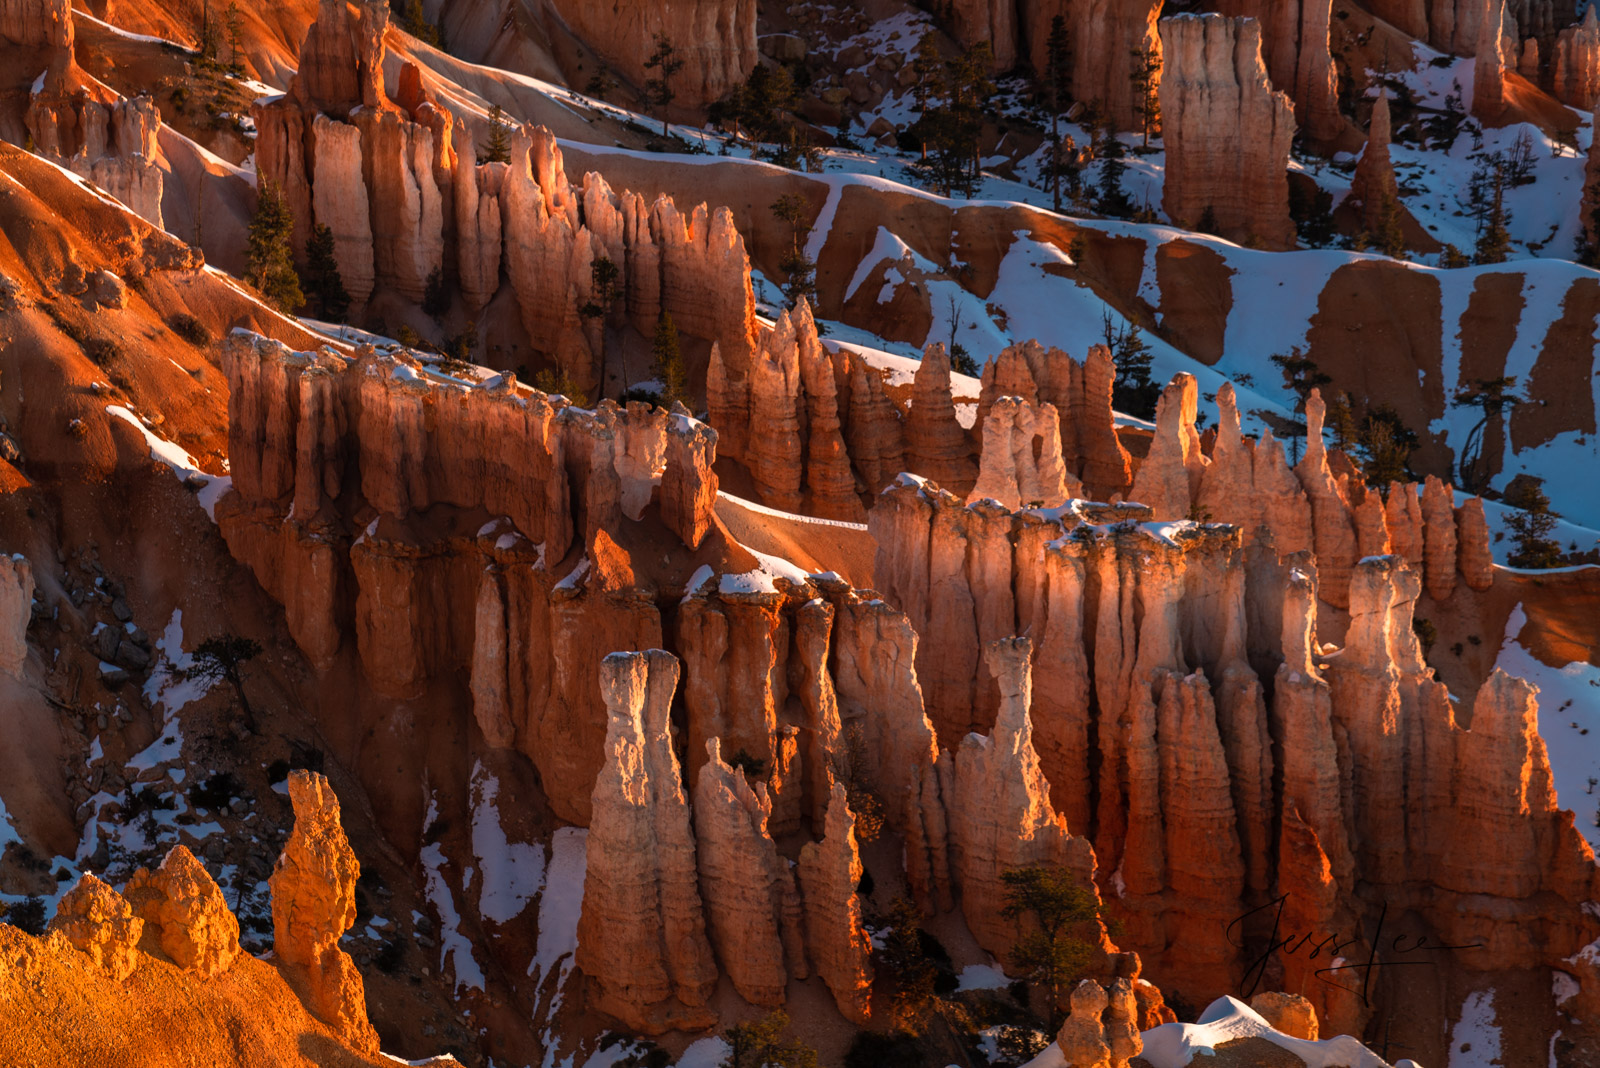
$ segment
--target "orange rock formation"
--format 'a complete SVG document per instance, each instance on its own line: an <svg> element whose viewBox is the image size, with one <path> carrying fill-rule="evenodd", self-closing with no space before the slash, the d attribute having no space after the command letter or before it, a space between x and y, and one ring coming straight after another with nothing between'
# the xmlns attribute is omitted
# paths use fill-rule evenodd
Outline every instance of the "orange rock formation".
<svg viewBox="0 0 1600 1068"><path fill-rule="evenodd" d="M1164 141L1167 153L1162 207L1179 225L1194 226L1204 219L1213 220L1219 233L1239 241L1256 240L1271 248L1293 248L1296 233L1288 212L1287 162L1295 127L1289 98L1271 86L1261 56L1261 27L1255 20L1215 16L1179 16L1161 21L1164 62L1161 78Z"/></svg>

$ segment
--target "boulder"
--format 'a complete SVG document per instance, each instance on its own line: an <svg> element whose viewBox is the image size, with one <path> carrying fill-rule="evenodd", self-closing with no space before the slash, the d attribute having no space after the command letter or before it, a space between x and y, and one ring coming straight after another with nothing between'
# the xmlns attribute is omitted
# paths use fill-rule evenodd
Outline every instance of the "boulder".
<svg viewBox="0 0 1600 1068"><path fill-rule="evenodd" d="M139 961L138 945L145 923L135 915L129 903L111 887L89 873L83 873L72 889L63 896L50 923L50 930L59 932L76 947L85 953L114 980L120 982L134 971Z"/></svg>
<svg viewBox="0 0 1600 1068"><path fill-rule="evenodd" d="M123 895L149 930L153 928L161 948L175 964L209 979L227 970L239 954L239 923L226 904L221 891L207 871L186 847L178 844L170 849L155 873L141 867L129 881Z"/></svg>

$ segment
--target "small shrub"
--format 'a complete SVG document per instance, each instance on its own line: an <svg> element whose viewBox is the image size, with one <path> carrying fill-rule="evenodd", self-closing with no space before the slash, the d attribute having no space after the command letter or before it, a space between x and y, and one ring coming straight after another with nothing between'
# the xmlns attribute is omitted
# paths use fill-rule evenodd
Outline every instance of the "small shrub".
<svg viewBox="0 0 1600 1068"><path fill-rule="evenodd" d="M209 810L218 810L226 808L233 798L244 795L244 787L231 772L221 772L191 786L188 795L190 802L197 807Z"/></svg>
<svg viewBox="0 0 1600 1068"><path fill-rule="evenodd" d="M46 919L44 900L36 896L29 896L19 903L8 906L0 905L0 922L12 925L34 937L42 936L45 930Z"/></svg>
<svg viewBox="0 0 1600 1068"><path fill-rule="evenodd" d="M193 346L203 348L209 346L214 339L207 327L191 314L179 312L168 317L166 323L173 332Z"/></svg>

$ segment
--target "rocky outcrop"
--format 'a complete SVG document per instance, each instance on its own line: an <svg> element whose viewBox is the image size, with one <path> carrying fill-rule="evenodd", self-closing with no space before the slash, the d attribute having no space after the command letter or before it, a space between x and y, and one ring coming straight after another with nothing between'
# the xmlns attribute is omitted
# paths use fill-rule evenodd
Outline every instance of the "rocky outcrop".
<svg viewBox="0 0 1600 1068"><path fill-rule="evenodd" d="M674 77L673 88L681 107L695 109L724 96L731 89L743 83L758 59L756 43L756 5L753 0L698 0L669 8L637 0L602 10L574 0L560 0L554 6L565 25L594 50L604 63L633 85L641 88L655 73L644 64L656 48L657 35L667 38L684 66Z"/></svg>
<svg viewBox="0 0 1600 1068"><path fill-rule="evenodd" d="M989 410L982 423L983 443L975 485L967 497L968 504L991 498L1011 512L1025 506L1053 508L1063 506L1069 495L1061 453L1060 420L1054 405L1031 402L1009 396L1000 398ZM1072 496L1081 495L1082 487L1074 481Z"/></svg>
<svg viewBox="0 0 1600 1068"><path fill-rule="evenodd" d="M1294 103L1295 122L1310 142L1324 149L1332 148L1347 125L1340 114L1338 80L1330 50L1331 0L1222 0L1215 7L1222 15L1253 18L1261 25L1261 53L1272 85L1288 93Z"/></svg>
<svg viewBox="0 0 1600 1068"><path fill-rule="evenodd" d="M714 470L717 454L717 431L695 419L683 409L670 414L666 425L665 464L661 480L661 512L663 521L690 550L697 549L715 523L713 512L718 491L718 479Z"/></svg>
<svg viewBox="0 0 1600 1068"><path fill-rule="evenodd" d="M0 0L0 37L18 46L46 49L71 49L74 38L74 30L70 3L65 0Z"/></svg>
<svg viewBox="0 0 1600 1068"><path fill-rule="evenodd" d="M1470 588L1481 591L1492 587L1494 580L1494 565L1488 527L1481 497L1474 497L1456 509L1454 515L1457 539L1458 568L1462 577Z"/></svg>
<svg viewBox="0 0 1600 1068"><path fill-rule="evenodd" d="M1391 121L1387 92L1381 89L1372 110L1366 145L1358 161L1351 187L1350 200L1361 205L1362 226L1375 234L1381 225L1386 205L1398 204L1398 187L1390 156Z"/></svg>
<svg viewBox="0 0 1600 1068"><path fill-rule="evenodd" d="M1591 4L1586 7L1580 23L1559 31L1550 64L1553 94L1564 103L1581 110L1592 111L1600 100L1600 12Z"/></svg>
<svg viewBox="0 0 1600 1068"><path fill-rule="evenodd" d="M120 98L96 83L83 84L83 73L70 64L52 64L31 86L23 121L35 152L90 180L154 226L163 227L162 200L164 181L157 141L162 119L152 97Z"/></svg>
<svg viewBox="0 0 1600 1068"><path fill-rule="evenodd" d="M594 785L581 918L578 929L577 965L592 981L592 1007L621 1021L626 1028L651 1033L708 1027L717 1020L707 1003L718 977L705 930L688 805L671 739L670 706L678 679L678 661L665 651L608 655L601 666L601 682L609 718L605 749L606 761Z"/></svg>
<svg viewBox="0 0 1600 1068"><path fill-rule="evenodd" d="M1087 839L1072 835L1050 804L1049 788L1033 746L1029 708L1032 699L1031 642L1023 637L991 643L985 650L986 664L999 685L1000 707L991 735L967 734L956 753L949 811L953 875L961 893L962 913L979 944L998 957L1009 952L1017 937L1015 925L1001 916L1006 899L1005 870L1033 866L1059 867L1071 871L1083 886L1093 886L1095 857Z"/></svg>
<svg viewBox="0 0 1600 1068"><path fill-rule="evenodd" d="M227 970L239 954L239 922L226 905L220 888L186 846L173 846L154 873L141 867L130 880L122 893L138 917L144 922L147 934L154 932L161 948L175 964L209 979Z"/></svg>
<svg viewBox="0 0 1600 1068"><path fill-rule="evenodd" d="M1307 426L1305 452L1294 471L1310 504L1314 547L1322 582L1320 594L1327 602L1341 607L1346 603L1350 569L1360 556L1351 510L1343 481L1334 478L1323 436L1326 407L1317 389L1312 389L1304 407Z"/></svg>
<svg viewBox="0 0 1600 1068"><path fill-rule="evenodd" d="M356 45L356 25L350 17L347 4L334 0L319 0L317 17L308 29L300 48L298 71L289 91L310 109L343 118L354 108L362 104L362 85L372 78L372 71L362 71ZM360 9L362 22L378 13L367 9L385 6L363 4ZM387 11L376 17L387 20ZM381 79L381 69L376 76Z"/></svg>
<svg viewBox="0 0 1600 1068"><path fill-rule="evenodd" d="M750 425L759 431L751 433L746 457L761 503L796 514L801 509L804 468L800 413L802 401L798 351L801 341L788 311L781 313L773 331L764 337L750 373Z"/></svg>
<svg viewBox="0 0 1600 1068"><path fill-rule="evenodd" d="M1194 493L1199 487L1208 463L1201 450L1199 435L1195 426L1198 404L1198 383L1192 375L1180 372L1164 390L1157 405L1155 436L1130 490L1130 499L1150 507L1157 519L1190 518Z"/></svg>
<svg viewBox="0 0 1600 1068"><path fill-rule="evenodd" d="M701 768L694 791L694 820L701 895L705 903L708 932L722 969L745 1000L757 1006L783 1005L788 978L804 979L808 975L801 931L801 902L787 861L780 857L767 829L773 806L764 782L751 787L743 772L723 762L718 739L706 743L707 761Z"/></svg>
<svg viewBox="0 0 1600 1068"><path fill-rule="evenodd" d="M936 343L927 347L915 373L910 410L904 426L905 461L912 471L957 494L970 492L977 475L966 433L958 422L951 392L949 357L943 345Z"/></svg>
<svg viewBox="0 0 1600 1068"><path fill-rule="evenodd" d="M1167 163L1163 188L1163 208L1172 220L1191 229L1204 223L1224 236L1242 242L1258 242L1270 248L1293 248L1296 233L1288 212L1287 159L1295 127L1289 97L1273 89L1260 55L1260 24L1253 20L1208 16L1178 16L1161 21L1164 61L1160 89Z"/></svg>
<svg viewBox="0 0 1600 1068"><path fill-rule="evenodd" d="M1253 996L1250 1001L1250 1007L1275 1029L1293 1038L1309 1041L1317 1041L1319 1036L1318 1019L1313 1005L1303 996L1279 992L1262 992Z"/></svg>
<svg viewBox="0 0 1600 1068"><path fill-rule="evenodd" d="M31 564L20 553L7 556L0 556L0 670L15 678L21 678L27 657L27 630L31 619L34 585Z"/></svg>
<svg viewBox="0 0 1600 1068"><path fill-rule="evenodd" d="M368 188L363 173L363 135L359 127L318 114L312 120L312 152L311 169L312 209L317 223L328 226L334 237L334 257L343 283L354 307L363 307L371 294L375 283L374 246Z"/></svg>
<svg viewBox="0 0 1600 1068"><path fill-rule="evenodd" d="M1471 114L1486 123L1491 123L1499 118L1505 106L1505 65L1501 29L1504 18L1505 0L1483 0L1481 9L1482 13L1474 55L1474 75Z"/></svg>
<svg viewBox="0 0 1600 1068"><path fill-rule="evenodd" d="M871 960L872 944L864 925L862 907L856 889L863 875L855 834L855 817L850 811L844 785L836 782L831 788L823 837L802 847L797 870L805 900L808 944L815 967L832 993L841 1015L860 1026L868 1022L873 971Z"/></svg>
<svg viewBox="0 0 1600 1068"><path fill-rule="evenodd" d="M111 887L89 873L84 873L70 891L63 896L50 923L50 929L60 933L118 983L132 973L138 964L140 939L145 921L135 916L129 903Z"/></svg>
<svg viewBox="0 0 1600 1068"><path fill-rule="evenodd" d="M1070 39L1073 43L1071 73L1072 99L1100 102L1110 120L1120 129L1134 129L1140 121L1132 81L1134 54L1149 49L1159 61L1165 45L1155 28L1162 4L1157 0L1088 0L1064 5L1040 4L1028 9L1034 13L1028 21L1028 51L1035 70L1047 70L1047 43L1054 14L1065 14Z"/></svg>
<svg viewBox="0 0 1600 1068"><path fill-rule="evenodd" d="M349 955L339 945L339 940L356 920L355 891L361 869L340 823L338 800L324 775L301 770L291 771L287 785L295 816L294 827L270 879L276 955L289 965L305 970L310 1008L352 1047L375 1054L379 1039L367 1016L363 979Z"/></svg>
<svg viewBox="0 0 1600 1068"><path fill-rule="evenodd" d="M1435 600L1447 600L1455 590L1458 562L1457 539L1453 489L1431 474L1427 479L1421 497L1421 510L1424 522L1423 533L1423 552L1426 581L1425 586L1430 597Z"/></svg>
<svg viewBox="0 0 1600 1068"><path fill-rule="evenodd" d="M1059 350L1030 341L1007 347L984 367L976 426L983 428L993 407L1002 396L1014 395L1033 405L1047 404L1056 408L1065 487L1070 497L1085 493L1099 501L1127 494L1132 478L1132 462L1117 436L1111 401L1116 368L1105 346L1092 346L1082 362ZM1002 469L1017 463L1002 456L994 458ZM912 468L918 474L927 474L920 468ZM1041 443L1041 462L1045 443Z"/></svg>
<svg viewBox="0 0 1600 1068"><path fill-rule="evenodd" d="M1057 1033L1056 1043L1067 1064L1098 1068L1126 1068L1130 1060L1142 1054L1143 1045L1136 1001L1132 986L1127 978L1117 978L1104 987L1094 979L1082 979L1069 995L1070 1011Z"/></svg>

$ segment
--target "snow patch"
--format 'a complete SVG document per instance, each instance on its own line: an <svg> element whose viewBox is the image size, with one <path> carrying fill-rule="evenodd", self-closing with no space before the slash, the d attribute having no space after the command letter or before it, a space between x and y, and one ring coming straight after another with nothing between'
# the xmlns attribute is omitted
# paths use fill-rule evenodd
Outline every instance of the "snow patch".
<svg viewBox="0 0 1600 1068"><path fill-rule="evenodd" d="M501 824L496 802L500 783L477 762L471 780L473 799L472 843L482 874L479 896L479 913L483 919L503 925L518 916L543 886L545 873L544 849L540 844L510 843Z"/></svg>

